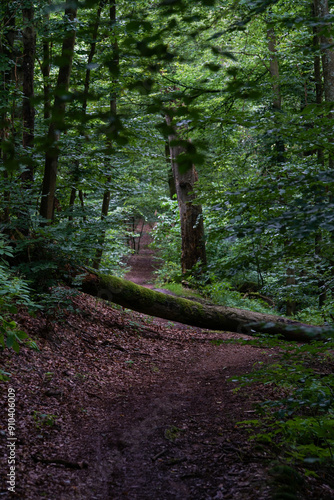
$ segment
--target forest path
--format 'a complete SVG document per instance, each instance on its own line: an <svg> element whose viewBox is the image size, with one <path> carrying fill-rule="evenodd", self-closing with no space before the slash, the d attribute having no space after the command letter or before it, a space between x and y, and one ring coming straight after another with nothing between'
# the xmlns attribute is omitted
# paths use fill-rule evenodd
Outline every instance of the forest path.
<svg viewBox="0 0 334 500"><path fill-rule="evenodd" d="M155 252L150 246L152 239L150 233L153 227L150 223L143 226L143 231L139 243L139 252L131 255L127 263L130 269L126 274L124 278L144 287L165 293L173 296L173 293L166 289L156 288L154 284L155 277L154 273L159 267L158 259L155 258ZM142 227L142 222L140 222L137 227L137 231L139 234Z"/></svg>
<svg viewBox="0 0 334 500"><path fill-rule="evenodd" d="M16 471L17 483L15 495L8 496L5 432L0 432L0 494L3 498L81 500L267 500L273 498L268 470L275 457L269 448L248 440L248 430L236 425L240 421L256 418L252 405L271 398L271 386L258 383L250 388L234 392L236 384L229 379L252 371L254 364L275 361L281 353L278 348L258 348L257 344L233 342L245 335L227 332L215 332L187 326L129 311L84 294L72 298L73 310L63 311L60 319L48 329L43 315L33 318L23 313L18 319L30 337L37 341L40 352L23 345L19 356L8 350L2 351L2 368L11 373L10 386L15 390L17 418L16 423ZM153 252L145 245L145 234L141 254L132 256L132 268L127 277L146 286L152 286ZM330 498L314 483L298 497L313 500ZM7 410L7 389L4 384L0 388L0 413L5 416ZM227 341L218 346L212 342L223 339Z"/></svg>
<svg viewBox="0 0 334 500"><path fill-rule="evenodd" d="M153 288L152 282L154 278L154 272L156 268L154 264L154 259L155 253L153 249L149 248L149 246L152 241L150 234L152 227L150 224L144 224L143 231L139 243L139 252L131 255L127 263L130 268L130 270L126 273L125 278L139 285L149 288ZM137 232L140 232L142 223L140 222L137 227Z"/></svg>
<svg viewBox="0 0 334 500"><path fill-rule="evenodd" d="M143 334L147 341L153 342L150 353L142 353L150 367L150 376L142 372L137 374L128 388L109 400L101 413L107 415L107 419L100 420L100 431L98 455L92 449L92 456L99 466L96 470L96 476L104 479L100 481L100 488L95 489L95 499L132 500L268 500L272 498L272 491L268 469L268 453L259 452L248 440L248 431L239 428L235 423L253 418L253 405L267 396L263 386L254 386L251 391L234 393L235 385L229 379L234 376L249 373L257 363L270 362L278 356L279 351L273 348L259 349L251 345L232 343L235 338L250 339L240 334L208 331L159 318L150 318L148 332ZM137 284L172 295L171 291L154 288L154 272L157 268L154 251L149 246L152 240L150 234L152 227L147 224L143 229L139 252L132 255L128 262L130 269L125 278ZM210 341L225 339L232 342L217 346ZM131 357L130 364L138 370L136 355ZM135 318L145 320L146 315L131 312ZM91 437L87 443L87 450L91 442Z"/></svg>
<svg viewBox="0 0 334 500"><path fill-rule="evenodd" d="M95 496L100 499L163 500L192 500L245 499L249 500L270 499L270 494L264 462L264 457L257 453L253 454L246 440L246 433L235 426L235 422L252 417L251 405L254 400L254 395L250 398L233 394L233 385L226 380L234 374L240 374L250 370L255 362L265 360L266 354L247 346L243 350L236 346L213 347L207 343L188 342L168 347L170 360L161 364L152 362L153 379L148 383L144 380L116 398L108 408L108 420L100 427L102 439L98 461L100 465L100 475L105 476L104 491ZM167 348L162 341L161 349Z"/></svg>
<svg viewBox="0 0 334 500"><path fill-rule="evenodd" d="M152 364L154 379L147 385L144 381L119 398L108 410L113 428L105 424L101 434L107 436L106 445L100 445L100 463L113 463L109 473L103 474L107 481L102 498L141 500L168 500L238 498L257 499L268 498L269 487L264 479L265 475L261 461L256 458L250 459L248 452L240 450L245 446L244 437L235 427L236 420L247 419L252 411L250 401L243 401L233 394L233 388L226 380L231 376L249 371L254 363L265 360L268 354L247 346L225 346L221 348L209 344L204 337L209 332L154 317L152 324L159 329L161 349L169 351L169 362ZM150 234L152 227L146 223L143 229L139 252L132 255L128 262L130 269L125 278L137 284L166 293L172 293L167 290L154 288L155 253L149 246L152 240ZM170 344L170 338L186 330L191 339L182 338ZM246 453L247 459L239 458ZM197 333L203 338L195 339ZM218 335L210 333L212 339Z"/></svg>

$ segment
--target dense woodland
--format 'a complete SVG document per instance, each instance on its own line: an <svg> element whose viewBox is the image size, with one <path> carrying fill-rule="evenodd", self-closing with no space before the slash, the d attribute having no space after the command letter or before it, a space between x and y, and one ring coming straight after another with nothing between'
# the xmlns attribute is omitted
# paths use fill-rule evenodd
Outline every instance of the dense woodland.
<svg viewBox="0 0 334 500"><path fill-rule="evenodd" d="M42 294L61 276L60 266L79 264L120 275L140 221L154 222L154 240L161 257L158 278L171 281L191 280L217 300L237 302L258 296L281 312L315 323L332 322L333 256L332 144L333 56L331 45L331 20L328 2L300 2L254 1L220 2L204 1L190 2L82 2L13 2L2 6L1 69L2 172L1 181L1 212L2 278L7 285L3 301L15 294L15 286Z"/></svg>
<svg viewBox="0 0 334 500"><path fill-rule="evenodd" d="M87 272L124 277L129 255L139 250L142 225L151 223L156 260L156 282L182 295L182 285L198 290L203 298L219 305L284 317L325 328L328 343L334 319L334 140L333 131L334 87L333 14L330 0L135 0L33 1L15 0L1 3L0 80L1 157L0 162L0 343L17 351L25 336L13 320L19 306L35 314L49 314L51 322L81 286ZM330 424L333 395L332 388L324 404ZM323 457L333 458L330 445Z"/></svg>

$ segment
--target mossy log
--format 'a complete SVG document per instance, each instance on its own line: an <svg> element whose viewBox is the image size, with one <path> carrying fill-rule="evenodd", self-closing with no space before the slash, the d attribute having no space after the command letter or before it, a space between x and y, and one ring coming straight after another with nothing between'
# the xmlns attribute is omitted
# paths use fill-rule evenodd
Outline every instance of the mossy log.
<svg viewBox="0 0 334 500"><path fill-rule="evenodd" d="M205 305L190 300L172 296L143 287L126 280L108 275L94 274L85 275L82 285L82 291L89 294L142 313L189 325L207 329L226 331L249 334L260 333L278 334L289 340L295 340L304 342L319 338L325 333L323 328L311 326L287 318L224 306Z"/></svg>

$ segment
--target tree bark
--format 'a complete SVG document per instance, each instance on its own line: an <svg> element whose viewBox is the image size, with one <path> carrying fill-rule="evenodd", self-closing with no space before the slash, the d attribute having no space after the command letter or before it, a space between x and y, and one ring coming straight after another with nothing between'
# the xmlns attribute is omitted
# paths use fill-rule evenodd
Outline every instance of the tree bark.
<svg viewBox="0 0 334 500"><path fill-rule="evenodd" d="M276 49L276 38L275 33L273 28L267 29L268 47L271 56L270 59L270 64L269 68L270 70L270 74L273 80L273 101L272 105L274 109L281 110L281 94L279 82L279 69L278 60L276 54L277 50Z"/></svg>
<svg viewBox="0 0 334 500"><path fill-rule="evenodd" d="M91 66L96 50L96 42L100 25L101 16L103 8L107 0L100 0L100 1L96 15L95 21L92 27L92 40L88 56L85 77L83 95L82 106L83 124L87 123L86 122L86 117L90 83L91 70ZM76 186L79 182L81 177L80 160L78 159L74 161L74 167L72 176L72 180L73 186L72 186L69 204L69 209L70 213L69 217L69 221L73 221L73 217L72 213L73 211L77 188ZM79 190L79 200L80 198L82 209L83 207L83 202L82 191Z"/></svg>
<svg viewBox="0 0 334 500"><path fill-rule="evenodd" d="M330 105L330 111L327 116L329 123L333 123L334 91L334 54L333 47L334 41L331 33L332 23L327 21L327 19L330 15L329 0L314 0L314 11L315 15L322 22L322 26L317 31L320 42L320 49L322 65L323 81L323 93L325 102ZM334 140L332 131L333 125L329 126L330 131L327 138L329 146L328 151L328 168L333 171L334 169ZM320 280L319 286L324 292L320 294L319 301L320 306L323 305L326 298L326 291L325 284ZM332 203L334 197L334 192L333 187L329 185L328 190L329 197ZM331 240L334 241L334 233L331 231ZM323 151L322 153L321 164L324 164ZM320 239L318 239L318 247L320 243Z"/></svg>
<svg viewBox="0 0 334 500"><path fill-rule="evenodd" d="M7 4L4 11L3 24L6 29L2 37L0 37L0 53L3 59L3 64L1 70L1 85L3 96L2 108L0 122L1 122L0 131L0 137L1 147L0 151L1 159L5 168L3 175L5 187L8 182L9 177L7 168L8 162L14 158L15 152L15 142L11 125L11 121L9 115L10 102L9 97L9 84L15 79L14 60L14 46L16 34L16 26L15 10L13 6ZM6 223L10 223L10 209L11 195L9 190L5 188L3 195L3 216L1 220ZM12 150L10 153L6 152L6 148L3 147L5 143L11 141Z"/></svg>
<svg viewBox="0 0 334 500"><path fill-rule="evenodd" d="M206 329L229 331L251 335L257 332L282 335L285 339L306 342L321 336L323 329L304 324L282 317L223 306L215 306L205 305L189 300L168 295L148 289L123 279L107 275L95 274L89 274L85 276L81 288L83 292L103 299L133 310L146 314Z"/></svg>
<svg viewBox="0 0 334 500"><path fill-rule="evenodd" d="M44 114L44 119L47 120L49 119L51 114L50 95L50 75L51 63L50 42L49 37L45 34L42 39L43 51L43 58L41 68L43 76L43 82ZM47 33L49 21L49 16L48 12L45 16L44 25L44 29ZM51 1L52 0L48 0L49 6Z"/></svg>
<svg viewBox="0 0 334 500"><path fill-rule="evenodd" d="M271 28L267 30L268 48L270 55L270 64L269 69L272 80L273 99L272 103L272 107L275 112L280 112L282 108L282 101L280 85L279 80L279 66L277 57L276 40L275 29ZM283 163L285 160L285 147L282 138L277 137L275 145L276 155L276 159L277 163Z"/></svg>
<svg viewBox="0 0 334 500"><path fill-rule="evenodd" d="M102 230L100 236L99 234L98 240L99 248L97 248L95 258L93 264L93 268L95 269L99 269L103 254L103 247L105 240L105 232L106 231ZM110 190L106 189L104 193L101 212L101 221L103 221L108 215L109 208L110 202ZM109 176L106 181L109 184L111 180L111 176Z"/></svg>
<svg viewBox="0 0 334 500"><path fill-rule="evenodd" d="M34 105L32 101L34 96L34 69L35 47L35 32L33 23L34 19L34 7L31 1L27 8L23 8L23 18L25 25L23 32L23 59L22 63L23 79L23 107L22 111L23 125L23 148L32 148L34 141L34 133L35 111ZM34 179L34 172L33 165L31 162L29 166L22 174L21 179L28 184L32 184Z"/></svg>
<svg viewBox="0 0 334 500"><path fill-rule="evenodd" d="M332 46L334 42L332 36L328 36L326 32L331 27L329 23L323 26L320 31L320 37L322 52L323 80L324 78L324 95L326 102L334 102L334 76L333 72L334 68L334 54ZM314 0L315 13L325 24L325 19L330 16L329 4L328 0Z"/></svg>
<svg viewBox="0 0 334 500"><path fill-rule="evenodd" d="M70 214L68 218L69 221L73 221L73 217L72 212L73 212L74 204L76 196L76 191L78 190L74 187L72 187L71 190L70 195L69 206L69 210Z"/></svg>
<svg viewBox="0 0 334 500"><path fill-rule="evenodd" d="M180 215L182 246L181 261L182 273L185 274L191 271L194 266L199 263L204 267L206 264L206 256L204 236L204 227L202 211L202 206L196 202L196 194L194 193L195 185L198 179L197 173L194 164L187 172L181 173L177 161L177 157L186 151L182 145L173 145L173 141L178 141L177 133L174 135L169 136L170 153L172 168ZM166 115L166 121L168 125L172 124L171 118Z"/></svg>
<svg viewBox="0 0 334 500"><path fill-rule="evenodd" d="M118 45L116 36L114 31L114 27L116 20L116 0L110 0L110 6L109 15L112 35L114 39L112 43L112 59L113 65L111 73L113 73L118 68L119 64ZM105 239L105 231L103 230L98 238L99 246L97 250L93 264L93 269L99 269L103 254L103 247ZM111 192L108 186L104 193L101 212L101 219L102 221L108 216ZM110 116L115 118L117 111L116 91L113 88L110 98ZM111 176L108 175L106 181L107 186L111 183ZM108 147L112 149L112 142L111 139L108 143ZM112 82L113 86L118 82L114 79Z"/></svg>
<svg viewBox="0 0 334 500"><path fill-rule="evenodd" d="M325 23L323 27L320 30L319 36L320 40L323 75L323 86L324 98L326 102L334 104L334 56L333 45L334 41L331 35L327 35L326 31L330 29L331 25L326 26L325 20L330 14L330 12L328 0L314 0L314 11L316 16ZM329 167L332 171L334 168L334 153L332 148L329 151ZM327 139L332 146L333 147L333 136ZM328 116L328 118L333 119L333 110Z"/></svg>
<svg viewBox="0 0 334 500"><path fill-rule="evenodd" d="M171 164L170 151L169 142L167 141L165 145L165 154L167 166L168 183L169 187L169 195L171 200L174 200L177 195L175 181Z"/></svg>
<svg viewBox="0 0 334 500"><path fill-rule="evenodd" d="M87 108L87 104L89 92L91 71L90 66L92 62L95 55L96 49L96 44L102 11L105 5L107 0L100 0L97 12L96 17L95 23L93 27L92 37L92 41L88 57L87 63L87 67L85 77L83 102L82 107L84 114L86 114Z"/></svg>
<svg viewBox="0 0 334 500"><path fill-rule="evenodd" d="M273 28L269 28L267 31L268 47L270 54L270 65L269 69L272 80L273 99L272 103L272 107L275 112L280 112L282 108L282 100L279 80L280 74L279 69L279 65L276 53L277 53L276 45L277 45L275 32ZM283 164L285 160L285 147L284 142L281 137L277 137L275 145L276 155L275 161L278 165ZM296 284L295 273L295 269L288 267L287 272L286 285L289 286ZM286 303L286 315L294 315L296 311L296 302L292 300L288 300ZM285 246L288 247L288 242L285 242Z"/></svg>
<svg viewBox="0 0 334 500"><path fill-rule="evenodd" d="M315 52L314 57L313 65L314 69L314 76L315 88L316 102L319 106L322 104L323 96L323 87L322 76L321 59L319 53ZM315 26L313 29L313 49L315 50L320 46L319 29ZM317 155L319 164L324 165L324 152L322 148L317 148ZM315 7L314 3L312 6L312 12L313 16L316 16Z"/></svg>
<svg viewBox="0 0 334 500"><path fill-rule="evenodd" d="M54 216L54 204L59 154L59 149L57 143L59 139L60 129L64 126L65 108L65 102L64 95L68 93L70 77L73 59L76 34L76 29L71 29L66 32L66 36L63 41L61 59L63 65L60 66L55 91L55 98L52 112L51 121L48 132L44 175L42 189L42 195L40 209L40 215L45 219L49 221L53 220ZM72 8L71 3L67 3L65 11L65 16L71 24L76 19L76 9Z"/></svg>

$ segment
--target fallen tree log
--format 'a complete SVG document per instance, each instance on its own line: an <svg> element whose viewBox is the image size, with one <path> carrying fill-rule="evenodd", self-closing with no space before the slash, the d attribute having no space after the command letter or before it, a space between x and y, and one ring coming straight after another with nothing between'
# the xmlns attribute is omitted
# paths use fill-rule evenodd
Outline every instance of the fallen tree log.
<svg viewBox="0 0 334 500"><path fill-rule="evenodd" d="M288 340L295 340L305 342L319 338L329 333L329 329L308 325L283 317L223 306L204 305L197 302L154 291L123 279L108 275L88 273L84 278L81 288L83 292L106 300L130 309L146 314L189 325L207 329L243 333L251 335L257 333L279 334Z"/></svg>

